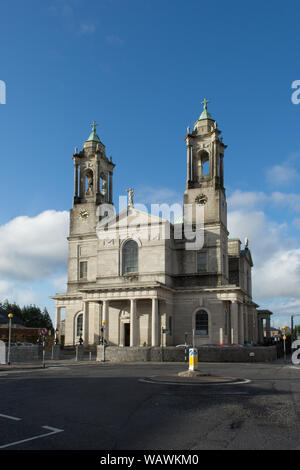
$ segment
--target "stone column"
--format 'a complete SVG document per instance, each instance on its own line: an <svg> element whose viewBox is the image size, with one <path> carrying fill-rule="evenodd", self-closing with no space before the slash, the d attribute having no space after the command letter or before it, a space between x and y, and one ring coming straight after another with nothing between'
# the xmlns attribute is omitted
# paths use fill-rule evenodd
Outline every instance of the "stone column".
<svg viewBox="0 0 300 470"><path fill-rule="evenodd" d="M210 163L212 167L212 174L209 176L216 178L217 176L217 147L216 142L212 142L212 150L211 155L212 161L210 161Z"/></svg>
<svg viewBox="0 0 300 470"><path fill-rule="evenodd" d="M113 204L113 182L112 173L110 170L109 175L109 203Z"/></svg>
<svg viewBox="0 0 300 470"><path fill-rule="evenodd" d="M131 299L130 302L130 347L132 347L136 345L136 299Z"/></svg>
<svg viewBox="0 0 300 470"><path fill-rule="evenodd" d="M239 343L239 317L238 319L239 313L239 305L237 301L232 301L231 304L231 323L232 335L231 342L237 344Z"/></svg>
<svg viewBox="0 0 300 470"><path fill-rule="evenodd" d="M221 326L220 331L220 336L219 341L220 345L224 343L224 338L223 329Z"/></svg>
<svg viewBox="0 0 300 470"><path fill-rule="evenodd" d="M60 343L60 338L61 320L61 307L56 307L56 317L55 326L55 330L58 330L57 334L58 340Z"/></svg>
<svg viewBox="0 0 300 470"><path fill-rule="evenodd" d="M74 197L77 198L78 198L78 164L74 162Z"/></svg>
<svg viewBox="0 0 300 470"><path fill-rule="evenodd" d="M244 340L245 342L249 341L249 327L248 312L248 308L246 304L244 304Z"/></svg>
<svg viewBox="0 0 300 470"><path fill-rule="evenodd" d="M84 343L82 344L87 347L89 343L89 303L88 301L84 301L84 309L83 322L84 322L83 326L84 338L83 337Z"/></svg>
<svg viewBox="0 0 300 470"><path fill-rule="evenodd" d="M96 188L97 194L100 194L100 162L98 159L97 164L97 169L96 176L97 186Z"/></svg>
<svg viewBox="0 0 300 470"><path fill-rule="evenodd" d="M259 340L258 337L258 317L256 308L253 308L252 306L251 310L252 316L252 339L255 345L256 344L257 344Z"/></svg>
<svg viewBox="0 0 300 470"><path fill-rule="evenodd" d="M244 307L242 304L238 304L239 312L239 344L241 344L243 345L245 340L244 329Z"/></svg>
<svg viewBox="0 0 300 470"><path fill-rule="evenodd" d="M105 320L104 333L104 338L107 342L108 344L109 332L109 301L107 300L103 300L102 307L102 327Z"/></svg>
<svg viewBox="0 0 300 470"><path fill-rule="evenodd" d="M188 141L187 148L187 181L191 181L192 179L191 171L192 159L192 147L190 143Z"/></svg>
<svg viewBox="0 0 300 470"><path fill-rule="evenodd" d="M152 346L154 347L159 345L158 330L158 300L157 298L153 298L152 301Z"/></svg>
<svg viewBox="0 0 300 470"><path fill-rule="evenodd" d="M269 314L266 318L266 337L269 338L271 337L270 322L270 317Z"/></svg>
<svg viewBox="0 0 300 470"><path fill-rule="evenodd" d="M258 316L258 342L262 344L263 342L264 335L263 322L263 318L260 316Z"/></svg>
<svg viewBox="0 0 300 470"><path fill-rule="evenodd" d="M220 183L223 188L224 182L224 178L223 163L223 155L221 155L220 158Z"/></svg>

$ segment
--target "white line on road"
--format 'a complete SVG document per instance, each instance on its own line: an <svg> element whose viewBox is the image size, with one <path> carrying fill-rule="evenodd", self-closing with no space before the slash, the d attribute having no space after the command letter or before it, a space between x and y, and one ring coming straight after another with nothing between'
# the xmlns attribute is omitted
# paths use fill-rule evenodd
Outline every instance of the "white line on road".
<svg viewBox="0 0 300 470"><path fill-rule="evenodd" d="M10 416L4 414L0 414L0 418L4 418L17 421L19 421L23 418L19 418Z"/></svg>
<svg viewBox="0 0 300 470"><path fill-rule="evenodd" d="M48 426L42 426L42 428L50 431L52 432L36 436L26 439L1 446L0 445L0 449L2 449L13 446L23 443L38 439L42 438L59 433L64 432L64 430L59 429L50 427Z"/></svg>

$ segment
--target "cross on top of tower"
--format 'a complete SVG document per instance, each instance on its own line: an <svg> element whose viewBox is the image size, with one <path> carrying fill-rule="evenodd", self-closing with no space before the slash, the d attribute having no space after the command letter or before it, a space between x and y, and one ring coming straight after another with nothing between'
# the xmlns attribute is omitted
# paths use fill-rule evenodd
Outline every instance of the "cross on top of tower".
<svg viewBox="0 0 300 470"><path fill-rule="evenodd" d="M99 124L94 121L93 122L91 126L94 133L96 133L96 128Z"/></svg>
<svg viewBox="0 0 300 470"><path fill-rule="evenodd" d="M205 98L201 104L205 105L204 106L204 110L207 110L207 104L211 102Z"/></svg>
<svg viewBox="0 0 300 470"><path fill-rule="evenodd" d="M202 103L204 108L202 113L199 118L199 120L204 120L206 119L213 120L212 116L210 114L207 109L207 105L211 102L205 98L201 103L201 105Z"/></svg>
<svg viewBox="0 0 300 470"><path fill-rule="evenodd" d="M87 142L92 141L100 143L101 142L96 132L96 128L98 125L94 120L92 124L91 123L92 131L92 132L89 137L87 141Z"/></svg>

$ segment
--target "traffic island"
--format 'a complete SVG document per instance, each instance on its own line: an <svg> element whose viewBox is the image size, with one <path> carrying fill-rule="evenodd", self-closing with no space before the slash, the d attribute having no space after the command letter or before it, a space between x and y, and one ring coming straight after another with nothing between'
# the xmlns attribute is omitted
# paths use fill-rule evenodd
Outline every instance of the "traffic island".
<svg viewBox="0 0 300 470"><path fill-rule="evenodd" d="M241 380L236 378L230 377L222 377L214 376L209 373L198 370L197 366L198 364L198 352L196 348L189 348L189 369L178 373L173 375L160 377L153 377L152 380L162 383L185 384L225 384L238 382Z"/></svg>
<svg viewBox="0 0 300 470"><path fill-rule="evenodd" d="M238 384L249 383L248 379L243 379L232 377L223 377L213 376L209 374L203 373L199 371L193 371L194 373L193 375L186 373L191 371L186 371L177 374L165 376L152 376L152 377L144 379L141 381L155 384L168 385L207 385L230 384Z"/></svg>

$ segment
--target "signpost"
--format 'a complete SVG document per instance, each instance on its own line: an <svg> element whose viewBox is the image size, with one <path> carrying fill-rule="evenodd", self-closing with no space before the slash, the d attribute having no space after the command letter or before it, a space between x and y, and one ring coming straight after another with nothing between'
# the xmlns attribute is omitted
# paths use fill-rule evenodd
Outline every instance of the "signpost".
<svg viewBox="0 0 300 470"><path fill-rule="evenodd" d="M106 341L105 335L106 336L105 334L106 322L104 319L102 322L103 340L103 361L104 363L106 359L105 355Z"/></svg>
<svg viewBox="0 0 300 470"><path fill-rule="evenodd" d="M185 333L185 362L186 362L188 361L187 356L187 352L188 350L187 345L187 341L188 333Z"/></svg>
<svg viewBox="0 0 300 470"><path fill-rule="evenodd" d="M7 362L9 366L10 365L10 361L11 345L11 336L12 322L13 314L8 314L9 322L9 336L8 353L8 358Z"/></svg>
<svg viewBox="0 0 300 470"><path fill-rule="evenodd" d="M163 336L164 334L169 335L170 333L168 329L163 327L162 326L161 333L161 362L164 362L164 351L163 340Z"/></svg>
<svg viewBox="0 0 300 470"><path fill-rule="evenodd" d="M286 326L283 326L282 329L284 333L283 338L284 344L284 360L286 363L286 336L285 332L286 333L285 329L286 331Z"/></svg>
<svg viewBox="0 0 300 470"><path fill-rule="evenodd" d="M43 337L42 347L43 345L42 355L43 359L42 360L43 364L43 368L45 368L45 336L47 335L48 331L46 328L42 328L40 332Z"/></svg>

